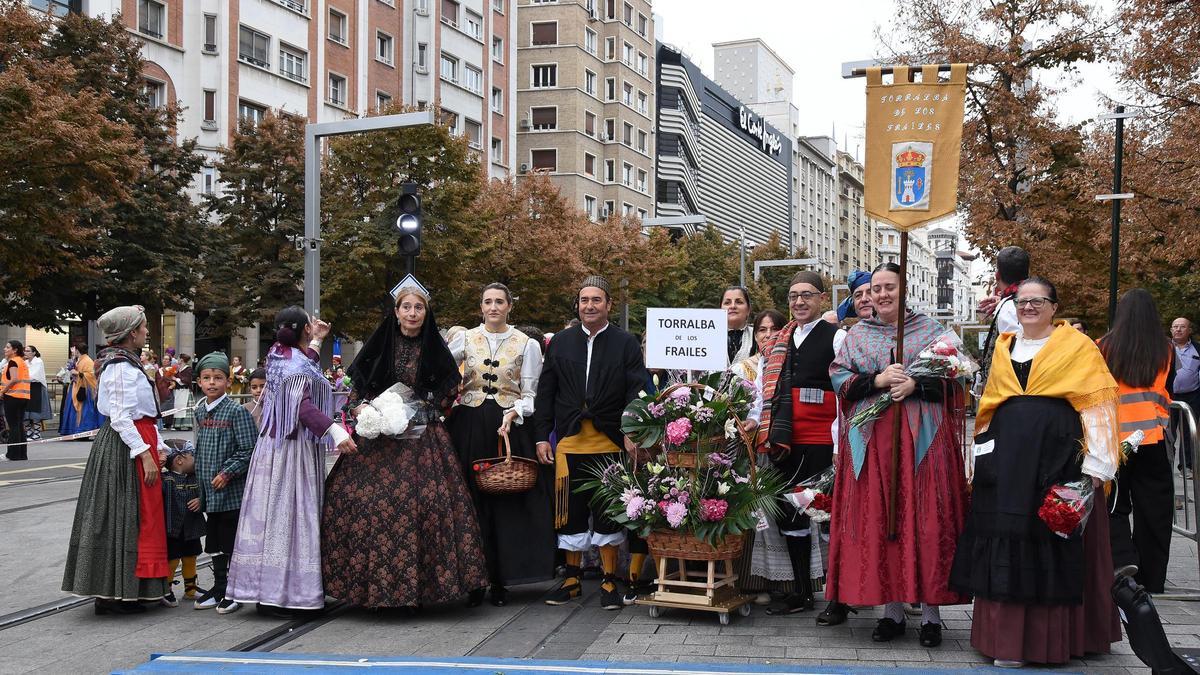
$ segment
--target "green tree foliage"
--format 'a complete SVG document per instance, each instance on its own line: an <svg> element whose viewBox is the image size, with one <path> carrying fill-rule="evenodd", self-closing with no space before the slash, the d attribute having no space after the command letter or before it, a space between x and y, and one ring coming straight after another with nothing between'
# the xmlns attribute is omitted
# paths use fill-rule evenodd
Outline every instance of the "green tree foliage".
<svg viewBox="0 0 1200 675"><path fill-rule="evenodd" d="M302 286L304 253L296 248L296 242L304 235L303 152L304 122L296 118L269 114L256 125L244 121L216 167L224 185L219 194L209 197L207 206L213 225L210 232L213 245L196 305L211 310L210 319L226 333L257 322L268 325L281 308L304 303Z"/></svg>
<svg viewBox="0 0 1200 675"><path fill-rule="evenodd" d="M322 179L322 235L324 239L322 259L322 317L332 322L335 331L361 340L377 327L390 302L388 292L404 275L404 263L398 254L398 233L394 227L402 182L411 181L419 185L423 210L423 249L417 264L418 276L433 293L435 313L463 305L454 294L464 281L457 262L464 246L482 234L481 224L470 220L467 214L481 187L481 168L469 150L465 137L453 136L446 125L438 124L344 136L333 139ZM384 113L403 112L395 108Z"/></svg>

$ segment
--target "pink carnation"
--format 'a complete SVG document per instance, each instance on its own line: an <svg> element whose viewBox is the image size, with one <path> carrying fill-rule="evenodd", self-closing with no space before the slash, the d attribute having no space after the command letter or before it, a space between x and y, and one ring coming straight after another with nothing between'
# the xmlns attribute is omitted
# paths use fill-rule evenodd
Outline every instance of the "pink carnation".
<svg viewBox="0 0 1200 675"><path fill-rule="evenodd" d="M691 421L685 417L681 417L667 424L666 429L666 438L669 444L678 446L683 444L691 433L692 427Z"/></svg>
<svg viewBox="0 0 1200 675"><path fill-rule="evenodd" d="M701 516L703 520L712 522L722 520L726 515L728 508L728 504L726 500L720 499L702 499L700 507Z"/></svg>

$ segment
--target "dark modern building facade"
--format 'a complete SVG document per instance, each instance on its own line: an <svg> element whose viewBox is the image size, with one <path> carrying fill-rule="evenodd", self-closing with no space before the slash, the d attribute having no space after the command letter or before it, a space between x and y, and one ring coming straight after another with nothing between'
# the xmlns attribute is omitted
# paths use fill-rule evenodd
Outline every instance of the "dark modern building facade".
<svg viewBox="0 0 1200 675"><path fill-rule="evenodd" d="M657 217L704 215L706 226L715 227L731 242L744 236L747 242L763 243L776 234L785 245L791 246L790 192L792 147L787 135L776 130L704 74L674 47L658 42L656 63L658 72L657 85L655 202Z"/></svg>

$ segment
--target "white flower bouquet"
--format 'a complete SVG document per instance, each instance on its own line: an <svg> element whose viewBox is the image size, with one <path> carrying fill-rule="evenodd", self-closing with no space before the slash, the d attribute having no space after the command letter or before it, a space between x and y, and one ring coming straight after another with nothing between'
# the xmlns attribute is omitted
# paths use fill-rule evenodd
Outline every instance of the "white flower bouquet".
<svg viewBox="0 0 1200 675"><path fill-rule="evenodd" d="M413 401L415 397L414 392L404 384L397 383L366 404L357 415L356 426L356 433L363 438L374 439L380 436L399 437L406 437L417 409Z"/></svg>

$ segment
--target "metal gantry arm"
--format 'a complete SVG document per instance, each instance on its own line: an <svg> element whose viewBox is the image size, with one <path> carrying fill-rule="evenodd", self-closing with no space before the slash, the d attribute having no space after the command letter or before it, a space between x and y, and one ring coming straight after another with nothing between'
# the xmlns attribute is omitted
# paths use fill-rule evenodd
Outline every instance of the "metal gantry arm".
<svg viewBox="0 0 1200 675"><path fill-rule="evenodd" d="M319 317L321 288L320 279L321 248L320 227L320 173L321 167L320 140L326 137L393 129L434 123L434 115L432 110L309 124L305 127L305 217L304 306L311 316Z"/></svg>

